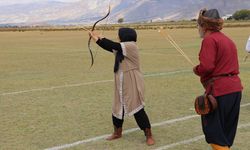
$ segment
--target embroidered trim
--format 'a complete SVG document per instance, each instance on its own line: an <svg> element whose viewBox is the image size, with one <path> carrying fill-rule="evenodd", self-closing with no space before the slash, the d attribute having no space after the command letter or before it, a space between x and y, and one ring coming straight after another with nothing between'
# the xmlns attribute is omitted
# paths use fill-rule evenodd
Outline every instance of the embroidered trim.
<svg viewBox="0 0 250 150"><path fill-rule="evenodd" d="M123 119L122 116L117 116L113 111L112 115L117 118L121 120Z"/></svg>
<svg viewBox="0 0 250 150"><path fill-rule="evenodd" d="M119 82L120 80L119 94L121 106L120 114L122 117L123 113L123 107L125 112L124 113L125 116L126 112L125 114L126 111L124 105L125 107L123 96L123 79L124 75L123 72L120 72L119 80L120 78Z"/></svg>
<svg viewBox="0 0 250 150"><path fill-rule="evenodd" d="M121 46L123 53L124 56L127 56L127 53L126 48L124 43L120 43L121 45Z"/></svg>
<svg viewBox="0 0 250 150"><path fill-rule="evenodd" d="M144 104L141 105L128 114L128 116L131 116L138 112L143 108L144 108Z"/></svg>

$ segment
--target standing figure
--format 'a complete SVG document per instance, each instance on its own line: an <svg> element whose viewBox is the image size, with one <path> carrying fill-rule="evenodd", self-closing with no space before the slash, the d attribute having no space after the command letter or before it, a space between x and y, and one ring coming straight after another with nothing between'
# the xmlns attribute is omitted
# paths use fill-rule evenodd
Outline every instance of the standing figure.
<svg viewBox="0 0 250 150"><path fill-rule="evenodd" d="M218 108L214 111L206 115L201 115L202 123L202 127L207 143L211 144L213 150L229 150L233 144L236 133L238 123L240 107L241 97L241 92L243 88L239 76L239 66L237 53L237 49L233 41L221 32L219 31L222 29L223 21L220 16L218 10L214 9L208 10L205 9L200 11L198 22L199 33L201 38L203 38L199 55L200 64L193 68L194 73L200 77L200 80L203 85L205 89L205 93L213 95L216 99L218 104Z"/></svg>
<svg viewBox="0 0 250 150"><path fill-rule="evenodd" d="M114 129L113 134L106 140L112 140L120 138L122 135L122 127L125 116L130 116L134 115L134 117L140 129L144 131L146 137L146 141L147 145L152 145L155 143L151 132L151 127L149 119L144 109L144 82L143 75L140 68L139 53L138 48L136 44L137 38L137 34L135 30L130 28L120 28L118 35L120 42L114 42L106 38L102 37L98 34L94 32L89 32L90 36L94 39L99 46L115 55L114 74L114 98L112 110L112 117Z"/></svg>
<svg viewBox="0 0 250 150"><path fill-rule="evenodd" d="M250 53L250 35L246 44L246 50L249 54Z"/></svg>
<svg viewBox="0 0 250 150"><path fill-rule="evenodd" d="M246 51L249 53L245 56L244 61L245 63L246 61L247 60L249 55L250 55L250 36L249 36L246 46Z"/></svg>

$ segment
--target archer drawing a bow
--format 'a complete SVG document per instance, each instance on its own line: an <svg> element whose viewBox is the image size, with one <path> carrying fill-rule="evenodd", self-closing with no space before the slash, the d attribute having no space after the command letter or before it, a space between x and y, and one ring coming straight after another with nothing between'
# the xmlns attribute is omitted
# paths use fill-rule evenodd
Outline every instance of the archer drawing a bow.
<svg viewBox="0 0 250 150"><path fill-rule="evenodd" d="M249 53L245 56L244 61L245 63L250 53L250 35L246 45L246 51Z"/></svg>

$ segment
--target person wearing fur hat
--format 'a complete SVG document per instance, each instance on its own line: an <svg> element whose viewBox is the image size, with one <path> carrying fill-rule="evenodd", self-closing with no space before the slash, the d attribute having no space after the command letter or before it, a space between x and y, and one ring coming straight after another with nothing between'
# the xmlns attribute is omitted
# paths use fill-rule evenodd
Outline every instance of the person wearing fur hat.
<svg viewBox="0 0 250 150"><path fill-rule="evenodd" d="M122 127L124 119L124 116L130 116L134 115L134 117L140 129L144 131L146 137L146 141L147 145L152 145L155 143L151 132L151 127L149 119L144 109L144 82L143 75L140 68L139 53L138 48L136 44L137 38L137 34L135 30L130 28L120 28L118 34L120 42L114 42L106 38L102 37L97 33L93 32L89 32L89 34L96 42L99 46L108 51L115 54L114 75L114 98L112 110L112 118L114 129L113 134L106 140L112 140L120 138L122 135Z"/></svg>
<svg viewBox="0 0 250 150"><path fill-rule="evenodd" d="M204 9L205 10L201 10L198 19L198 28L200 37L203 38L199 55L199 59L200 63L193 69L194 73L200 77L200 80L203 85L205 89L205 93L213 95L216 99L218 104L218 108L214 111L206 115L201 116L202 123L202 127L207 143L209 143L214 150L229 150L233 144L237 128L239 116L241 97L241 92L243 88L239 76L239 66L237 53L237 49L234 43L231 39L221 32L223 21L221 18L217 9L212 9L208 10Z"/></svg>

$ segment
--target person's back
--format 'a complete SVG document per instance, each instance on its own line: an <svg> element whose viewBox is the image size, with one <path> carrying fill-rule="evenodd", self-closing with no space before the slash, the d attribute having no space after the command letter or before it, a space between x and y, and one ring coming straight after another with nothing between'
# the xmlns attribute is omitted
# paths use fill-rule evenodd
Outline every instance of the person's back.
<svg viewBox="0 0 250 150"><path fill-rule="evenodd" d="M233 41L221 32L214 32L209 35L203 38L202 47L200 54L200 60L202 60L203 67L200 68L204 72L204 76L201 77L202 82L204 83L210 80L211 78L216 77L223 75L228 75L228 77L223 78L219 78L214 82L213 91L214 96L218 96L223 95L241 90L242 88L240 80L238 76L239 72L239 67L238 60L237 49ZM205 61L207 60L208 62ZM212 61L213 63L210 62Z"/></svg>
<svg viewBox="0 0 250 150"><path fill-rule="evenodd" d="M198 20L198 26L200 37L203 38L201 49L199 54L199 58L200 64L193 68L194 73L200 77L203 85L205 89L205 93L214 96L218 105L217 109L205 115L201 116L202 123L202 127L207 143L211 144L213 150L229 150L233 144L237 128L238 123L240 106L242 91L243 88L241 84L240 78L238 77L239 71L239 66L238 62L237 49L233 41L219 31L222 29L223 21L219 15L218 10L214 9L210 10L201 10Z"/></svg>

